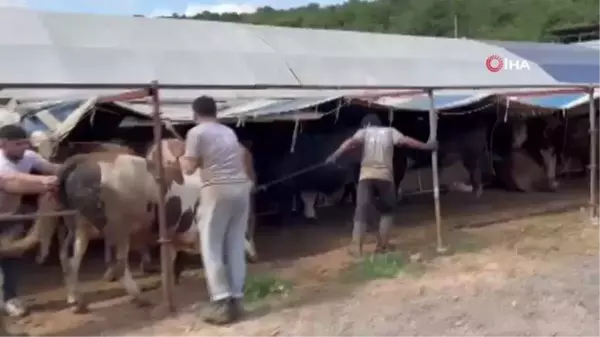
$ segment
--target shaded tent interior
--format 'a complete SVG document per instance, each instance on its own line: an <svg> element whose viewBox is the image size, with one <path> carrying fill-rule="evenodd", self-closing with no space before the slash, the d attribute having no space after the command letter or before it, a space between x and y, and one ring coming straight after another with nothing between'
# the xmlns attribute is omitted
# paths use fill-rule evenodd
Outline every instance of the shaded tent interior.
<svg viewBox="0 0 600 337"><path fill-rule="evenodd" d="M312 115L309 119L300 119L296 111L280 119L260 122L260 118L227 118L223 120L235 129L241 141L247 146L251 146L257 163L266 163L294 150L294 132L329 133L344 129L358 130L360 121L366 113L376 113L385 125L392 125L405 134L425 142L429 134L429 121L427 108L430 103L426 97L416 97L397 108L363 100L338 97L301 110ZM437 97L434 103L439 110L438 140L443 143L455 133L467 130L483 123L493 134L489 134L488 143L494 142L494 150L509 147L511 134L504 130L502 121L552 114L563 114L566 110L554 108L568 101L573 101L577 95L569 95L513 100L501 95L487 96L469 101L457 96ZM60 139L63 144L71 142L118 142L132 147L139 153L144 153L153 140L153 126L149 115L135 111L120 103L99 103L90 107ZM31 109L23 114L23 124L28 131L49 129L36 115L41 110L46 109L59 120L67 120L71 112L81 105L82 100ZM170 127L163 127L163 138L174 138L172 130L182 137L194 125L189 111L187 120L177 120L170 123ZM407 149L412 161L411 168L420 168L430 166L432 157L427 153ZM589 106L584 102L568 110L568 116L587 115ZM442 156L439 167L444 167L448 162ZM493 160L489 159L490 164L486 171L493 172ZM190 107L180 106L184 111ZM254 116L261 116L255 111Z"/></svg>
<svg viewBox="0 0 600 337"><path fill-rule="evenodd" d="M248 118L246 113L242 113L237 117L227 117L223 121L233 127L242 141L250 141L257 145L262 141L272 143L275 138L281 151L290 151L296 121L299 121L298 132L331 132L340 128L357 128L362 117L368 113L376 113L385 125L390 124L410 136L423 140L423 135L428 135L429 125L428 118L429 100L425 97L415 97L405 104L398 104L394 107L358 99L339 97L327 100L317 105L304 108L301 112L311 113L312 117L304 119L297 116L298 111L293 111L280 119L260 121L260 113L254 113L255 118ZM68 124L59 138L62 142L120 141L130 143L147 143L152 141L153 135L151 117L147 114L130 109L128 105L119 103L98 103L81 112L77 119L70 119L70 115L84 104L83 100L72 101L30 106L25 105L19 108L23 125L29 133L37 130L49 131L50 127L39 118L39 113L45 110L64 124ZM513 100L501 95L488 96L467 101L450 96L436 97L435 105L439 112L440 134L451 128L457 119L461 124L480 115L487 116L492 114L500 119L530 117L556 113L565 113L570 116L589 114L588 104L584 101L568 110L556 108L578 96L573 94ZM186 120L173 120L169 125L180 135L184 135L193 125L191 110ZM163 134L165 138L174 137L170 127L163 127ZM164 112L164 117L170 119L168 112ZM190 109L185 104L180 109ZM595 105L598 110L598 97Z"/></svg>

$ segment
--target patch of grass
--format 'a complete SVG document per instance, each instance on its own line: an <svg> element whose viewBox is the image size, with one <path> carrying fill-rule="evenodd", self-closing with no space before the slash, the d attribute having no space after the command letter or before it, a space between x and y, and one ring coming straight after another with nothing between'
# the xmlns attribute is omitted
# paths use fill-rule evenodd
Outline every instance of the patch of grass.
<svg viewBox="0 0 600 337"><path fill-rule="evenodd" d="M287 296L291 290L293 286L292 282L280 279L273 275L249 275L247 279L244 294L244 300L250 303L259 301L271 295Z"/></svg>
<svg viewBox="0 0 600 337"><path fill-rule="evenodd" d="M409 259L404 254L396 252L381 254L373 254L351 265L342 275L342 280L348 282L358 282L384 278L395 278L407 265Z"/></svg>

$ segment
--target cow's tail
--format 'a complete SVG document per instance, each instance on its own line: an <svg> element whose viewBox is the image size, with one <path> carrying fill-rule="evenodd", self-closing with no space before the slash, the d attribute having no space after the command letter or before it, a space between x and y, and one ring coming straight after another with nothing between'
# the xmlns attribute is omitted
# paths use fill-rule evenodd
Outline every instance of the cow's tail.
<svg viewBox="0 0 600 337"><path fill-rule="evenodd" d="M87 158L83 155L76 155L71 157L65 161L57 173L58 181L58 188L57 197L61 206L68 209L72 207L67 194L66 183L69 177L77 167L80 164ZM64 226L61 226L58 234L59 244L61 251L66 244L68 246L74 243L74 235L76 219L71 216L63 217Z"/></svg>
<svg viewBox="0 0 600 337"><path fill-rule="evenodd" d="M70 175L85 158L83 155L75 155L67 160L61 167L57 173L58 181L58 189L57 196L60 203L65 207L69 207L68 197L66 191L66 181Z"/></svg>

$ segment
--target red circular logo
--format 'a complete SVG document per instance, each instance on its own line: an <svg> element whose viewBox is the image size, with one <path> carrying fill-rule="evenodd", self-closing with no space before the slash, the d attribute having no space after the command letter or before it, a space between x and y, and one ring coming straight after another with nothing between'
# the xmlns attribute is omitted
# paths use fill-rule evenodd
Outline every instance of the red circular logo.
<svg viewBox="0 0 600 337"><path fill-rule="evenodd" d="M504 62L502 58L500 56L496 55L491 55L486 59L485 64L487 69L491 72L499 72L504 66Z"/></svg>

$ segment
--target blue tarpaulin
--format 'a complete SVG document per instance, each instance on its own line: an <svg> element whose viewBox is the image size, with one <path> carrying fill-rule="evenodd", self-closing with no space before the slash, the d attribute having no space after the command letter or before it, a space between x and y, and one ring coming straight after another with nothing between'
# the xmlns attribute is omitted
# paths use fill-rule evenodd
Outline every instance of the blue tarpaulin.
<svg viewBox="0 0 600 337"><path fill-rule="evenodd" d="M589 95L582 93L580 94L573 93L569 94L556 94L548 96L536 97L512 97L510 101L515 101L523 104L530 105L534 107L546 108L551 109L569 109L585 104L589 103ZM594 96L596 99L598 96L598 92Z"/></svg>
<svg viewBox="0 0 600 337"><path fill-rule="evenodd" d="M485 101L493 95L478 93L471 90L471 93L467 92L459 93L434 93L434 106L436 110L443 110L452 109L469 106L481 102ZM397 109L404 110L429 111L431 105L429 97L426 95L416 95L418 96L395 98L385 98L379 99L376 103L392 107Z"/></svg>

